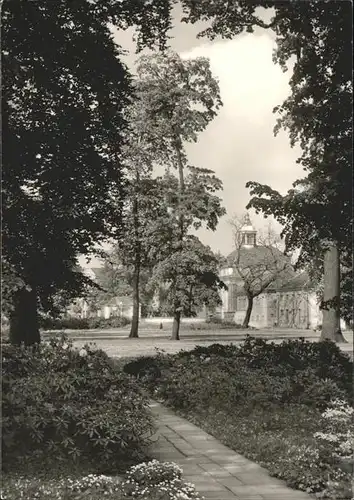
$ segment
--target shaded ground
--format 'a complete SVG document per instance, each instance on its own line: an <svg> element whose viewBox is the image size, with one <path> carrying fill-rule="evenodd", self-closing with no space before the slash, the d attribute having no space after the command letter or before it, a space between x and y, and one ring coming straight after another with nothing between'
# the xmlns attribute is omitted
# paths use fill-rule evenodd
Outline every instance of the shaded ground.
<svg viewBox="0 0 354 500"><path fill-rule="evenodd" d="M118 329L95 330L87 331L66 331L73 340L75 347L80 347L87 343L92 342L102 349L106 351L109 356L116 357L130 357L155 354L157 349L161 349L168 353L175 353L181 350L191 350L197 345L209 345L217 342L222 344L231 343L239 343L245 340L247 334L257 337L279 342L285 339L293 339L303 337L310 341L318 341L321 333L310 330L280 329L265 330L217 329L203 329L199 330L185 326L181 326L181 341L170 341L170 326L165 325L163 331L156 327L142 328L139 339L129 339L129 326ZM348 331L344 335L349 344L340 344L341 349L353 356L353 333ZM48 334L44 334L45 339Z"/></svg>

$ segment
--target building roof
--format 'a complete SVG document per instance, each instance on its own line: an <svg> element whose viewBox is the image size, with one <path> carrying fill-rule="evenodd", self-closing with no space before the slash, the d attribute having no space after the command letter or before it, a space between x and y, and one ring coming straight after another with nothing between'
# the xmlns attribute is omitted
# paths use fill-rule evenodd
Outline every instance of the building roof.
<svg viewBox="0 0 354 500"><path fill-rule="evenodd" d="M293 291L306 290L310 290L314 288L314 283L310 279L309 275L305 272L300 273L302 274L297 274L285 282L279 287L278 291L282 292Z"/></svg>
<svg viewBox="0 0 354 500"><path fill-rule="evenodd" d="M272 267L275 260L279 266L286 265L285 269L281 271L271 284L266 288L265 292L280 292L308 290L314 287L306 273L297 274L291 264L289 257L276 248L272 247L257 246L255 247L242 247L232 252L227 258L227 262L223 268L234 267L235 271L233 277L229 278L233 281L240 277L235 268L235 264L239 255L240 255L239 265L246 269L247 267L257 269L257 265L263 263ZM236 295L244 295L243 285L237 287ZM263 269L261 272L264 273Z"/></svg>
<svg viewBox="0 0 354 500"><path fill-rule="evenodd" d="M274 261L274 259L282 263L290 263L290 259L286 256L278 249L274 247L263 246L245 247L243 246L239 249L237 249L230 253L226 259L227 263L228 264L224 267L233 266L239 257L239 264L243 267L251 266L263 262L265 263Z"/></svg>

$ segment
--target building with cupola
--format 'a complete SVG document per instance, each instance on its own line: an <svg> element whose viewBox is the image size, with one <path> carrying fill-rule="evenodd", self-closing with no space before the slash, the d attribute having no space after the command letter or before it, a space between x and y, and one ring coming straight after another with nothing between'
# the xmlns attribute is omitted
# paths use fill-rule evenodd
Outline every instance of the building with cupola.
<svg viewBox="0 0 354 500"><path fill-rule="evenodd" d="M249 325L258 328L270 328L279 327L305 329L315 329L321 322L321 314L318 303L315 287L305 272L297 273L286 255L274 246L258 244L257 233L247 213L239 233L239 240L236 249L230 253L220 271L220 277L227 286L228 290L223 290L221 294L222 304L218 311L218 315L224 320L242 324L246 314L248 299L244 287L246 276L248 277L247 282L254 282L254 290L264 288L260 294L254 297L252 310ZM257 279L261 284L257 286Z"/></svg>

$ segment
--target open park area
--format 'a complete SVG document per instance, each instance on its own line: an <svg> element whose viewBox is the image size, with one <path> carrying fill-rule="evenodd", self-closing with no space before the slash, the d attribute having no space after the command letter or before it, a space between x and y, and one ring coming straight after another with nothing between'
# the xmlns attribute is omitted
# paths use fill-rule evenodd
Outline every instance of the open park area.
<svg viewBox="0 0 354 500"><path fill-rule="evenodd" d="M233 343L237 345L245 340L247 335L251 335L256 338L265 339L277 343L287 340L303 338L309 341L318 342L320 338L320 331L288 329L270 329L252 330L239 328L235 330L231 327L218 329L218 325L209 325L205 327L202 323L191 326L182 323L180 341L174 341L170 340L169 324L162 329L156 327L140 325L140 336L136 339L129 339L130 325L125 327L100 330L66 330L65 332L73 341L73 345L78 348L82 347L85 343L94 343L111 357L116 358L125 358L150 355L156 354L156 350L161 350L169 354L174 354L181 350L191 350L197 345L207 346L214 343L223 344ZM347 342L338 344L341 350L353 357L353 331L344 331L343 335ZM53 334L49 332L44 338Z"/></svg>

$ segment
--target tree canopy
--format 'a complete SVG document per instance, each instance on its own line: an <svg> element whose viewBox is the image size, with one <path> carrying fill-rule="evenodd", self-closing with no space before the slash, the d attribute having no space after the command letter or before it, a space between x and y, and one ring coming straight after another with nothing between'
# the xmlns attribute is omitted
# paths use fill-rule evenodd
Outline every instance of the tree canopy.
<svg viewBox="0 0 354 500"><path fill-rule="evenodd" d="M126 124L123 112L132 92L130 75L120 59L121 49L114 43L109 23L123 29L132 25L136 25L138 46L151 46L157 42L163 48L169 26L168 13L170 8L164 1L134 3L122 0L67 2L36 1L3 1L2 6L3 138L3 254L7 269L18 277L17 285L23 283L23 287L8 288L13 316L24 317L20 310L30 293L33 297L22 326L17 322L17 341L33 342L39 340L35 309L38 297L43 307L50 307L53 294L62 287L77 294L85 280L80 272L73 271L78 254L86 254L96 242L119 231L124 185L121 164L121 155ZM29 331L33 331L33 339L28 339Z"/></svg>
<svg viewBox="0 0 354 500"><path fill-rule="evenodd" d="M272 58L285 71L293 64L290 80L291 95L273 111L278 114L275 134L282 128L288 132L291 145L299 144L302 150L298 162L305 170L305 177L296 181L292 189L284 196L268 186L253 182L248 182L253 198L247 207L252 207L266 215L273 215L284 227L283 234L288 251L300 248L298 266L307 267L314 271L314 258L320 265L315 269L324 272L323 255L334 244L346 265L342 279L342 311L350 317L352 308L348 285L351 279L352 257L352 90L352 3L348 1L290 1L286 2L268 1L249 2L242 0L231 2L224 0L194 2L190 0L183 0L186 22L208 21L211 25L198 36L231 38L244 32L253 32L256 27L271 29L275 32L276 48ZM262 7L272 14L270 20L265 22Z"/></svg>

